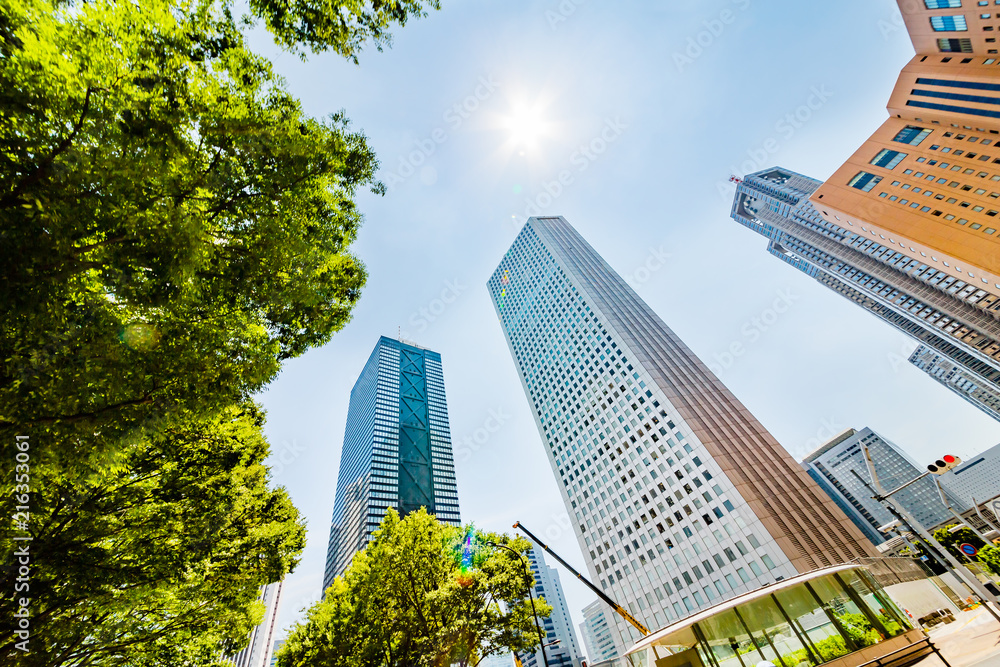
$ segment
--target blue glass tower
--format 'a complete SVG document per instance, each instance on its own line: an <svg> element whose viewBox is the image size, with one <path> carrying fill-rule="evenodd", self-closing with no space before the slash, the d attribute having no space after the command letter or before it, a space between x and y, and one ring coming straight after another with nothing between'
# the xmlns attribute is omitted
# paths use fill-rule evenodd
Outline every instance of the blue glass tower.
<svg viewBox="0 0 1000 667"><path fill-rule="evenodd" d="M422 347L382 336L376 346L351 392L329 541L324 582L324 591L347 568L356 552L363 550L390 506L403 515L423 507L447 524L460 525L460 519L449 423L440 354Z"/></svg>

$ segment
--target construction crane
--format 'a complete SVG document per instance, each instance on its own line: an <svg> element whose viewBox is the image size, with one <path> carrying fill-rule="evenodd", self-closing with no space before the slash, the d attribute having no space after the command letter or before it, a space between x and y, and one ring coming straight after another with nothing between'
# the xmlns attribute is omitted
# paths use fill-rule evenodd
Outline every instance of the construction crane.
<svg viewBox="0 0 1000 667"><path fill-rule="evenodd" d="M516 529L520 529L529 538L557 560L560 564L568 570L593 591L601 600L607 604L635 628L644 636L650 635L649 630L622 607L615 602L591 582L583 576L521 524L517 522L512 526Z"/></svg>

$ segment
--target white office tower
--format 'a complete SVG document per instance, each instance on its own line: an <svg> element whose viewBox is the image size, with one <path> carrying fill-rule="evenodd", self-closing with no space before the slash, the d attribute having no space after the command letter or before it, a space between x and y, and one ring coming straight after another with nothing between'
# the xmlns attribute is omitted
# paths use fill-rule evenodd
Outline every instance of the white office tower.
<svg viewBox="0 0 1000 667"><path fill-rule="evenodd" d="M507 654L495 655L485 658L481 661L477 667L515 667L512 654L508 653Z"/></svg>
<svg viewBox="0 0 1000 667"><path fill-rule="evenodd" d="M583 609L584 622L579 625L582 634L590 666L612 660L619 656L613 636L613 623L610 619L614 612L605 604L598 600Z"/></svg>
<svg viewBox="0 0 1000 667"><path fill-rule="evenodd" d="M546 645L558 642L545 648L549 667L581 667L583 656L576 639L574 628L561 585L558 572L547 565L540 551L532 549L528 555L528 560L535 579L534 594L536 598L543 598L552 608L551 616L540 619ZM521 655L521 660L525 667L544 667L545 663L540 650L534 654Z"/></svg>
<svg viewBox="0 0 1000 667"><path fill-rule="evenodd" d="M991 501L1000 498L1000 445L996 445L978 454L971 456L959 466L940 477L949 492L953 493L960 503L971 508L974 500L976 505L991 507Z"/></svg>
<svg viewBox="0 0 1000 667"><path fill-rule="evenodd" d="M593 582L650 628L660 627L727 598L796 574L877 554L874 548L834 503L708 368L562 217L530 218L487 283L533 415ZM620 655L641 635L616 618Z"/></svg>
<svg viewBox="0 0 1000 667"><path fill-rule="evenodd" d="M275 640L273 644L272 654L270 662L270 667L275 667L277 660L277 655L280 649L285 642L285 640Z"/></svg>
<svg viewBox="0 0 1000 667"><path fill-rule="evenodd" d="M251 631L249 645L232 659L234 667L270 667L273 647L275 642L276 625L283 581L279 581L262 587L258 600L263 602L265 606L265 612L263 621Z"/></svg>

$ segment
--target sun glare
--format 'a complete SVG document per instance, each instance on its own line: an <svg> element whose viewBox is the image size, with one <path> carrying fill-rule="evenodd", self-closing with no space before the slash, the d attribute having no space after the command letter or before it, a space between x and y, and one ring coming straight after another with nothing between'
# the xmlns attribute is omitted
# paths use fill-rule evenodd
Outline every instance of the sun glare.
<svg viewBox="0 0 1000 667"><path fill-rule="evenodd" d="M525 104L513 106L510 114L503 119L503 127L509 134L509 140L517 150L533 150L538 146L539 140L545 137L549 132L549 124L544 117L542 109L537 105L533 106Z"/></svg>

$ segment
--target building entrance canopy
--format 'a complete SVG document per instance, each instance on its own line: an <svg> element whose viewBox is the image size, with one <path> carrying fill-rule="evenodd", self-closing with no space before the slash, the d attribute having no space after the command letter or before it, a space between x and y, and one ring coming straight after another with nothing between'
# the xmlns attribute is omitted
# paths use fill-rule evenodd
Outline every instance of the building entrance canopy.
<svg viewBox="0 0 1000 667"><path fill-rule="evenodd" d="M841 565L800 575L737 597L670 625L642 639L625 654L632 667L755 667L760 663L784 667L810 667L836 661L838 665L862 664L871 653L886 653L920 638L905 613L892 601L862 565ZM891 640L891 644L871 650L867 649ZM849 654L856 654L857 660L852 660Z"/></svg>

